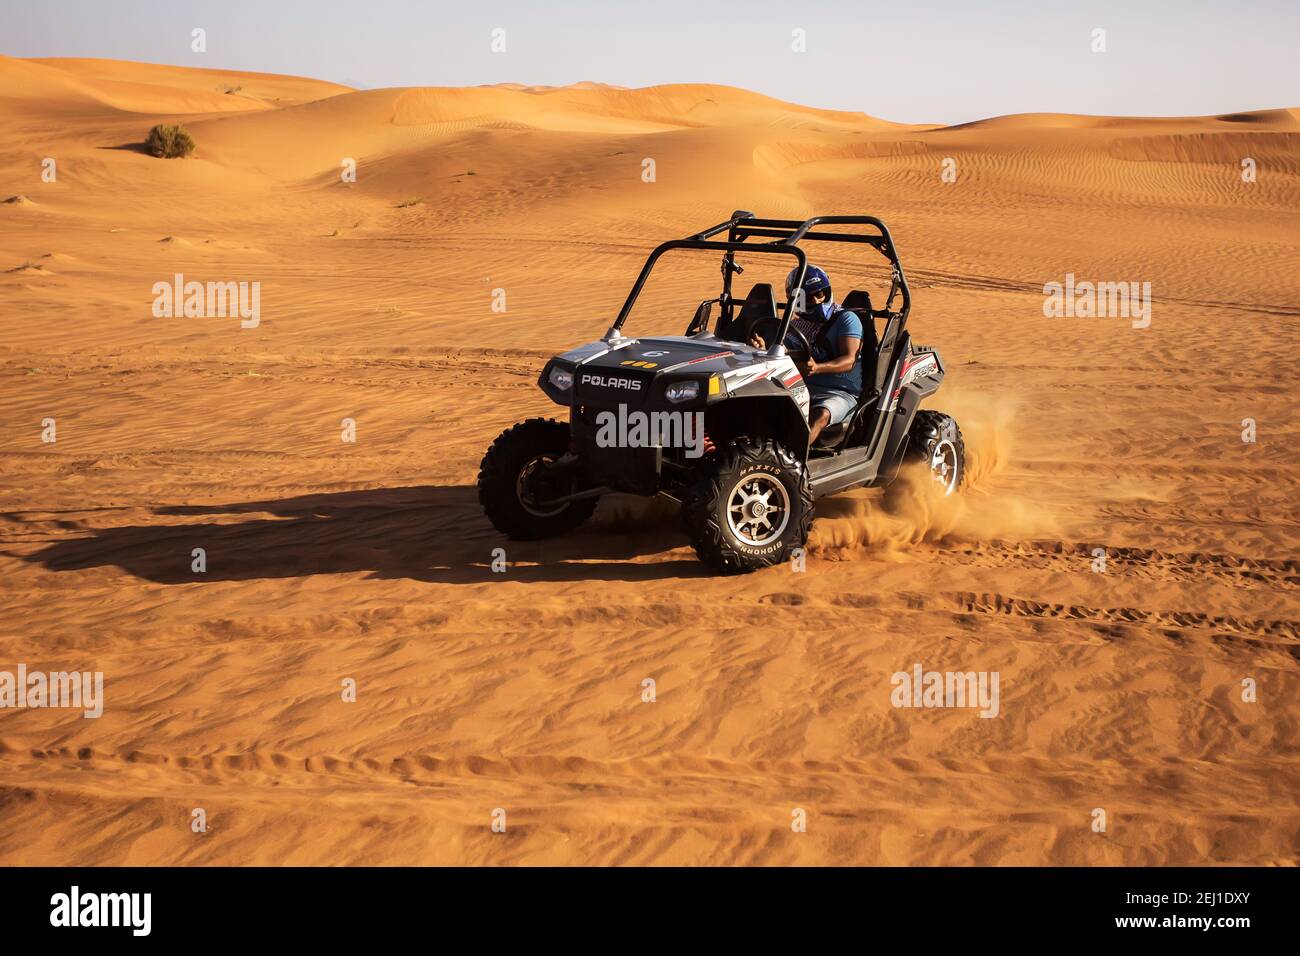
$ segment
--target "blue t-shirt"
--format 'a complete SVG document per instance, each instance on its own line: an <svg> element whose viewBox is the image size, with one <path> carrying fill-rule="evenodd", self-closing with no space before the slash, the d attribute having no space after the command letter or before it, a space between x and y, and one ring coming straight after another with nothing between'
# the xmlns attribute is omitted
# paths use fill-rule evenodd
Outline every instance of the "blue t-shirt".
<svg viewBox="0 0 1300 956"><path fill-rule="evenodd" d="M796 318L792 324L799 328L813 345L813 359L819 363L832 361L841 354L840 341L845 338L863 338L863 328L860 318L853 312L840 309L832 303L832 316L828 321L831 327L817 340L823 325L821 321ZM807 379L809 386L838 389L860 395L862 390L861 354L849 371L840 373L818 373ZM786 346L790 347L791 341L787 339Z"/></svg>

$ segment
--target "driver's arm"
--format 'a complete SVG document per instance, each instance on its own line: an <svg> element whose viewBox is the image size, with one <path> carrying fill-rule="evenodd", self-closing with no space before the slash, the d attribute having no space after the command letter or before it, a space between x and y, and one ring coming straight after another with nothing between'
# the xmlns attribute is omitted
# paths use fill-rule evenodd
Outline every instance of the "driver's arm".
<svg viewBox="0 0 1300 956"><path fill-rule="evenodd" d="M817 362L810 356L807 362L807 375L822 374L835 374L849 371L853 368L856 361L862 338L845 336L839 339L839 354L833 359L823 362Z"/></svg>

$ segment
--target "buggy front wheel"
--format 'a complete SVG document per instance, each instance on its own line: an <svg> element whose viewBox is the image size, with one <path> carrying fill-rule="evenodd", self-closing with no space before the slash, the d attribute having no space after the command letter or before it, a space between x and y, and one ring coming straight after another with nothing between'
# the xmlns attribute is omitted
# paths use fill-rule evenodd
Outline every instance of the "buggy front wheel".
<svg viewBox="0 0 1300 956"><path fill-rule="evenodd" d="M736 438L700 464L682 499L682 516L688 536L700 560L726 573L745 573L781 563L806 544L813 519L813 499L807 473L801 460L777 442L765 439Z"/></svg>

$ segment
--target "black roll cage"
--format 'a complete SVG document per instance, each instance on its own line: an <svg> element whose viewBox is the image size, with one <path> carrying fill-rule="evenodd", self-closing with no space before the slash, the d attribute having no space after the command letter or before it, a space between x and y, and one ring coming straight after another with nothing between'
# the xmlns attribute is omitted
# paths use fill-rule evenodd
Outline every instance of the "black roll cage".
<svg viewBox="0 0 1300 956"><path fill-rule="evenodd" d="M797 285L801 285L807 266L807 256L798 244L802 241L824 241L868 244L882 254L892 265L891 288L883 310L873 311L873 315L898 319L898 335L904 331L910 308L910 292L889 231L881 220L872 216L820 216L802 220L758 219L750 211L736 210L728 220L686 238L666 241L651 252L618 315L605 337L607 342L621 338L621 328L631 311L658 259L666 252L677 249L715 250L723 252L723 289L719 300L722 312L721 320L730 320L735 303L731 294L732 275L736 271L735 252L740 251L792 255L799 271ZM783 343L793 317L794 300L785 303L780 330L768 352L773 358L784 354ZM879 230L877 235L837 232L816 232L813 228L827 225L867 225ZM744 245L750 237L771 239L770 243ZM890 306L901 293L901 308L896 312L890 312ZM726 242L710 239L725 230L727 234Z"/></svg>

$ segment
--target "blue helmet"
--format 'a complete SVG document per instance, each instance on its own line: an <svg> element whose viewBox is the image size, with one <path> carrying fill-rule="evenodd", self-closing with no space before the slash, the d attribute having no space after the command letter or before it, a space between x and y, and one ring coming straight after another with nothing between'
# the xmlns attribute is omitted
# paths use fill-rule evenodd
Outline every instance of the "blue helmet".
<svg viewBox="0 0 1300 956"><path fill-rule="evenodd" d="M831 281L826 272L814 265L808 264L800 287L804 294L805 311L812 311L812 296L816 293L826 293L828 303L831 298ZM786 291L787 297L792 297L796 291L795 283L798 277L798 266L788 274L786 281Z"/></svg>

